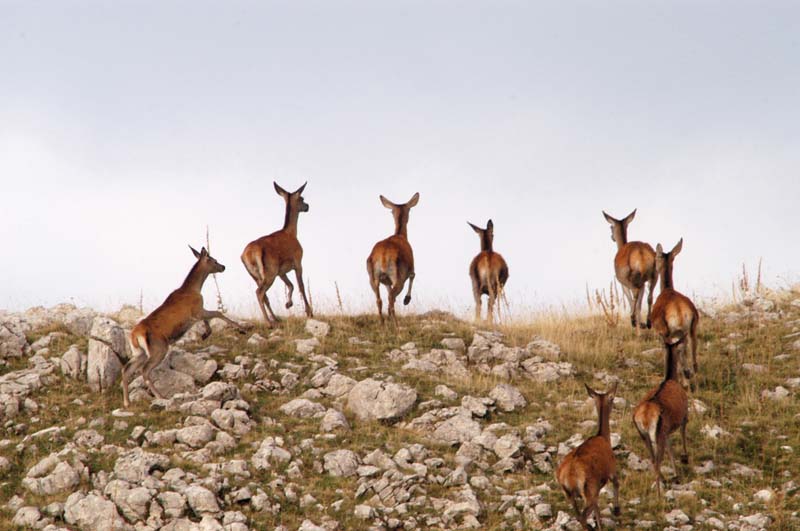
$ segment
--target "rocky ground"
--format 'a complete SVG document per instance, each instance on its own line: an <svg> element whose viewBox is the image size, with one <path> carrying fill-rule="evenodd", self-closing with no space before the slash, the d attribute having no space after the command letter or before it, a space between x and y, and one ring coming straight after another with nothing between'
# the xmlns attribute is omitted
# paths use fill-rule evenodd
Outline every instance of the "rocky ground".
<svg viewBox="0 0 800 531"><path fill-rule="evenodd" d="M800 529L800 296L787 291L748 299L746 303L704 313L701 328L700 371L689 423L690 465L665 470L673 482L661 501L655 496L645 450L629 419L636 403L660 378L663 361L658 339L649 330L639 335L625 327L609 328L601 318L548 317L532 324L487 331L438 312L401 319L399 330L381 328L371 316L286 321L278 331L258 327L242 337L219 321L207 341L193 328L154 373L156 386L169 399L153 399L138 378L131 386L134 406L124 411L117 377L128 354L126 332L141 315L129 307L110 317L67 305L15 314L0 312L0 503L0 529L85 530L210 530L503 529L580 529L552 474L560 458L595 430L595 414L582 383L602 388L617 379L621 382L612 418L613 443L621 472L622 516L613 518L604 495L603 526L622 529L726 529L731 530Z"/></svg>

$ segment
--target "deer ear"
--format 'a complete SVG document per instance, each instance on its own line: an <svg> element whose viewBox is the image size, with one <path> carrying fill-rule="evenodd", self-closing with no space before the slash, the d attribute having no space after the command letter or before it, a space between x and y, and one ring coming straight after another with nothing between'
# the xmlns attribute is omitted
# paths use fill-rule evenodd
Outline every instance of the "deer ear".
<svg viewBox="0 0 800 531"><path fill-rule="evenodd" d="M659 242L656 247L656 253L660 255L661 254L663 254L663 248L661 244Z"/></svg>
<svg viewBox="0 0 800 531"><path fill-rule="evenodd" d="M278 182L273 182L276 192L281 196L285 198L290 194L280 186L276 183Z"/></svg>
<svg viewBox="0 0 800 531"><path fill-rule="evenodd" d="M604 211L602 211L603 214L607 222L611 224L613 224L618 221L617 220L609 215Z"/></svg>
<svg viewBox="0 0 800 531"><path fill-rule="evenodd" d="M209 254L205 246L204 245L201 249L201 253L200 251L201 256L208 256Z"/></svg>
<svg viewBox="0 0 800 531"><path fill-rule="evenodd" d="M307 184L307 180L303 185L294 192L293 191L293 195L297 195L302 194Z"/></svg>
<svg viewBox="0 0 800 531"><path fill-rule="evenodd" d="M670 254L673 258L678 255L681 252L682 248L683 240L682 237L679 241L671 251Z"/></svg>
<svg viewBox="0 0 800 531"><path fill-rule="evenodd" d="M195 258L199 259L201 257L201 253L196 250L190 245L189 246L189 247L195 257Z"/></svg>
<svg viewBox="0 0 800 531"><path fill-rule="evenodd" d="M490 218L487 223L487 230L492 231L493 229L493 222Z"/></svg>
<svg viewBox="0 0 800 531"><path fill-rule="evenodd" d="M419 200L419 194L417 191L407 203L406 205L409 209L417 205Z"/></svg>
<svg viewBox="0 0 800 531"><path fill-rule="evenodd" d="M467 222L468 224L476 233L481 234L483 231L484 230L469 222Z"/></svg>
<svg viewBox="0 0 800 531"><path fill-rule="evenodd" d="M627 226L634 218L636 214L637 210L638 209L634 209L634 211L626 217L623 221L623 223Z"/></svg>
<svg viewBox="0 0 800 531"><path fill-rule="evenodd" d="M589 384L584 383L584 385L590 397L594 398L597 396L597 392L592 389L592 388L587 385Z"/></svg>
<svg viewBox="0 0 800 531"><path fill-rule="evenodd" d="M396 205L390 201L382 195L380 195L380 199L383 205L384 206L389 209L393 209Z"/></svg>

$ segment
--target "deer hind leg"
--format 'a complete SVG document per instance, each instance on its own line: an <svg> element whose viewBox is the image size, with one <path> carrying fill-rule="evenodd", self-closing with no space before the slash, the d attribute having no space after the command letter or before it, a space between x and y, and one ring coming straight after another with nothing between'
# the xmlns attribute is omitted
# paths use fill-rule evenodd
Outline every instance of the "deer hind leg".
<svg viewBox="0 0 800 531"><path fill-rule="evenodd" d="M648 297L647 301L648 305L646 323L646 328L652 328L652 314L653 296L655 285L655 280L651 279L649 282L648 291Z"/></svg>
<svg viewBox="0 0 800 531"><path fill-rule="evenodd" d="M494 310L495 304L497 300L497 286L495 283L494 279L488 279L487 282L488 291L487 312L487 318L490 325L494 325Z"/></svg>
<svg viewBox="0 0 800 531"><path fill-rule="evenodd" d="M382 312L382 302L380 294L380 284L379 277L373 270L370 264L368 264L368 272L370 281L370 285L375 295L376 299L376 303L381 324L385 323L384 322L384 316Z"/></svg>
<svg viewBox="0 0 800 531"><path fill-rule="evenodd" d="M293 305L292 295L293 297L294 286L291 282L286 273L283 273L279 275L281 279L285 284L288 289L288 293L287 300L285 307L287 309L291 308Z"/></svg>
<svg viewBox="0 0 800 531"><path fill-rule="evenodd" d="M693 376L697 374L698 370L697 355L697 318L693 318L690 328L690 332L688 338L688 347L691 351L692 360Z"/></svg>
<svg viewBox="0 0 800 531"><path fill-rule="evenodd" d="M388 292L388 314L396 328L397 324L397 321L395 309L395 304L397 296L402 292L403 285L398 279L394 279L393 283L387 287Z"/></svg>
<svg viewBox="0 0 800 531"><path fill-rule="evenodd" d="M666 447L668 446L667 433L658 433L657 438L654 466L654 470L656 474L657 494L660 498L661 494L661 486L662 482L666 486L667 483L661 472L661 465Z"/></svg>
<svg viewBox="0 0 800 531"><path fill-rule="evenodd" d="M613 513L615 516L619 516L621 512L620 510L619 497L619 479L616 474L610 478L612 482L613 490Z"/></svg>
<svg viewBox="0 0 800 531"><path fill-rule="evenodd" d="M650 456L651 461L651 465L653 469L656 476L656 483L657 489L660 493L659 480L660 473L656 463L656 452L653 447L653 442L650 438L648 433L639 429L639 426L635 423L637 429L647 449Z"/></svg>
<svg viewBox="0 0 800 531"><path fill-rule="evenodd" d="M472 285L473 295L475 303L475 322L481 322L481 316L482 298L480 285L479 280L472 276Z"/></svg>
<svg viewBox="0 0 800 531"><path fill-rule="evenodd" d="M208 323L210 319L217 318L222 320L238 329L239 332L242 333L246 332L249 327L250 329L250 324L241 324L229 318L220 311L212 311L203 309L203 318L208 328L208 333L211 333L210 327Z"/></svg>
<svg viewBox="0 0 800 531"><path fill-rule="evenodd" d="M688 421L688 417L683 419L684 420L680 428L682 443L683 451L681 457L681 463L688 466L689 460L688 455L686 433L686 426Z"/></svg>
<svg viewBox="0 0 800 531"><path fill-rule="evenodd" d="M415 276L414 271L410 271L408 275L409 284L408 289L403 301L403 305L408 305L411 301L411 295L413 283Z"/></svg>
<svg viewBox="0 0 800 531"><path fill-rule="evenodd" d="M146 349L138 346L134 346L132 340L130 344L133 355L127 362L122 371L121 380L121 384L123 392L123 399L124 407L129 408L130 404L128 386L132 376L145 364L149 356Z"/></svg>
<svg viewBox="0 0 800 531"><path fill-rule="evenodd" d="M634 299L632 312L631 319L632 326L637 329L637 333L638 333L640 326L641 307L643 299L644 289L643 287L634 288Z"/></svg>
<svg viewBox="0 0 800 531"><path fill-rule="evenodd" d="M307 317L313 317L313 310L311 305L307 297L304 283L302 274L303 274L302 266L298 264L295 268L295 273L298 286L300 292L303 299L305 311Z"/></svg>
<svg viewBox="0 0 800 531"><path fill-rule="evenodd" d="M149 345L148 358L142 371L142 377L148 389L155 397L160 399L164 397L155 387L150 377L152 370L156 368L162 362L168 351L168 343L162 340L158 340L153 342Z"/></svg>

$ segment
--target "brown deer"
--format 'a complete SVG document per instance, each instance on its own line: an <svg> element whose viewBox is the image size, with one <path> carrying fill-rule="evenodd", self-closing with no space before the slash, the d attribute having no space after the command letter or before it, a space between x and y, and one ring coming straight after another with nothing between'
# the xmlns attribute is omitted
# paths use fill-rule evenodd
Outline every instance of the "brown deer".
<svg viewBox="0 0 800 531"><path fill-rule="evenodd" d="M686 358L682 356L684 376L688 379L698 372L697 355L697 328L699 321L699 313L691 300L673 288L673 261L682 249L682 238L669 253L664 253L661 244L657 244L656 255L656 267L661 285L661 290L653 308L652 317L654 330L661 335L664 342L675 345L682 343L691 351L692 361L692 371L689 370Z"/></svg>
<svg viewBox="0 0 800 531"><path fill-rule="evenodd" d="M623 220L615 219L603 211L603 215L611 226L612 241L616 242L618 249L614 262L616 277L622 285L631 310L631 323L633 327L642 326L640 321L642 301L645 284L649 283L647 320L646 327L651 328L651 314L656 277L655 270L655 253L650 245L641 241L627 242L627 227L634 218L636 213L636 209Z"/></svg>
<svg viewBox="0 0 800 531"><path fill-rule="evenodd" d="M601 530L600 515L598 504L599 492L608 481L612 482L614 494L614 515L620 515L619 499L619 482L616 470L616 461L610 442L610 417L617 386L616 382L611 390L604 394L598 392L585 385L590 397L594 400L598 416L598 432L566 455L557 469L556 478L563 489L567 498L571 501L582 526L587 530L592 529L587 522L587 518L594 512L596 530ZM579 499L583 499L584 507L582 512L578 504Z"/></svg>
<svg viewBox="0 0 800 531"><path fill-rule="evenodd" d="M289 292L285 307L289 309L293 306L292 295L295 288L286 274L294 269L299 289L303 299L306 315L313 318L313 310L307 298L304 286L302 264L303 250L297 238L297 225L300 212L309 212L309 206L301 195L307 183L291 194L273 182L276 192L286 201L285 220L282 229L249 243L241 254L241 259L248 272L257 284L256 297L264 318L268 326L272 327L278 320L271 307L267 292L277 277L280 277L287 287Z"/></svg>
<svg viewBox="0 0 800 531"><path fill-rule="evenodd" d="M469 270L469 274L472 281L473 294L476 306L475 313L475 320L480 322L481 316L482 295L488 295L487 317L489 324L493 322L494 305L500 295L509 276L509 270L504 258L493 250L493 221L489 219L485 230L468 222L469 226L479 235L481 242L481 252L472 260Z"/></svg>
<svg viewBox="0 0 800 531"><path fill-rule="evenodd" d="M406 204L395 204L381 195L380 200L384 206L392 211L395 225L395 231L393 235L375 244L367 260L367 269L372 289L374 291L381 323L383 323L382 302L380 295L380 284L384 284L387 288L388 296L388 315L396 326L397 322L395 311L395 299L401 293L407 278L409 282L407 293L403 301L404 306L411 302L411 294L413 283L415 277L413 252L407 238L407 226L409 219L410 209L417 205L420 193L416 193Z"/></svg>
<svg viewBox="0 0 800 531"><path fill-rule="evenodd" d="M250 327L237 323L218 311L210 311L203 308L202 287L208 275L224 271L225 267L210 256L205 247L199 252L189 246L197 260L181 286L172 292L163 303L134 327L129 337L132 355L122 371L121 381L123 392L124 406L129 407L128 383L132 376L141 368L144 382L152 394L158 398L163 398L150 379L150 372L160 364L167 354L169 345L179 339L196 322L202 320L206 328L201 339L205 339L211 334L210 319L219 318L234 326L242 333Z"/></svg>
<svg viewBox="0 0 800 531"><path fill-rule="evenodd" d="M665 449L669 452L673 467L677 471L669 437L675 431L680 428L683 447L681 463L688 463L686 436L686 426L688 418L688 400L686 392L678 381L677 369L678 357L675 351L676 346L666 342L666 374L661 384L650 391L634 410L633 421L650 454L651 461L656 478L656 487L659 498L661 493L661 482L666 483L660 469Z"/></svg>

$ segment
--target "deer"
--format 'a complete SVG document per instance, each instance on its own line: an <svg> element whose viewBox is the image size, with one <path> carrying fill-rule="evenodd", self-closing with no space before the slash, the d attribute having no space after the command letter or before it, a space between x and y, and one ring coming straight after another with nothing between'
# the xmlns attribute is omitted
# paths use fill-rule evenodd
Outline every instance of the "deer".
<svg viewBox="0 0 800 531"><path fill-rule="evenodd" d="M594 400L598 417L598 430L596 435L587 439L579 446L568 453L559 465L556 472L556 478L573 506L580 522L584 529L588 530L592 529L586 521L593 511L597 531L601 530L600 515L598 504L599 492L608 481L612 481L614 498L613 505L614 516L620 515L619 497L619 481L616 471L616 460L610 443L610 417L618 384L617 381L607 393L599 393L584 383L589 396ZM584 507L581 512L578 501L582 498Z"/></svg>
<svg viewBox="0 0 800 531"><path fill-rule="evenodd" d="M297 226L300 213L309 211L309 206L302 196L307 182L291 194L274 182L275 191L283 198L286 204L284 224L282 229L253 241L246 246L241 256L244 266L257 285L256 295L259 306L268 327L272 328L279 320L275 315L271 307L267 292L278 276L289 289L285 309L293 307L292 296L295 288L287 275L290 271L294 270L298 287L302 296L306 315L313 318L313 310L306 294L303 278L302 260L303 249L297 238Z"/></svg>
<svg viewBox="0 0 800 531"><path fill-rule="evenodd" d="M489 218L485 230L469 222L466 223L480 236L481 246L481 252L475 256L470 265L469 270L476 307L475 312L475 321L481 321L482 294L488 296L487 318L490 324L493 322L494 305L501 293L509 276L509 269L502 255L493 251L493 222Z"/></svg>
<svg viewBox="0 0 800 531"><path fill-rule="evenodd" d="M672 464L676 471L674 456L668 436L680 428L683 450L680 461L684 464L688 464L688 457L686 437L686 427L688 419L688 397L683 387L678 381L678 358L675 344L665 343L666 352L665 361L665 375L661 384L650 390L634 410L633 419L634 424L650 454L653 470L655 474L657 495L661 496L661 483L666 483L660 469L665 449L669 453Z"/></svg>
<svg viewBox="0 0 800 531"><path fill-rule="evenodd" d="M210 255L204 246L199 252L190 246L191 251L197 260L180 287L172 292L162 304L137 324L131 331L128 337L132 355L122 370L121 381L124 407L130 407L128 387L131 378L140 368L145 383L149 391L157 398L164 398L150 379L152 370L162 362L168 352L169 345L181 338L196 322L203 321L205 328L201 336L204 341L211 335L210 319L218 318L237 328L241 334L251 327L236 322L226 316L222 312L206 310L203 305L202 287L210 274L225 272L225 267Z"/></svg>
<svg viewBox="0 0 800 531"><path fill-rule="evenodd" d="M687 360L683 357L684 378L689 379L698 372L697 353L697 328L699 321L699 314L694 304L689 298L675 290L673 286L673 264L675 257L682 251L683 237L670 252L664 253L661 243L657 244L656 253L656 268L661 288L652 311L653 329L662 336L663 342L676 345L682 342L691 351L692 361L692 370L689 370Z"/></svg>
<svg viewBox="0 0 800 531"><path fill-rule="evenodd" d="M386 286L388 297L388 314L394 325L398 326L395 311L395 300L402 291L406 280L408 280L408 290L403 301L403 305L408 305L411 300L412 288L415 276L413 251L407 237L407 226L409 219L410 209L417 205L419 200L419 193L415 193L406 204L395 204L380 194L380 200L384 207L392 211L395 226L395 230L393 235L376 243L367 259L366 264L371 287L375 295L380 321L384 323L380 290L381 283Z"/></svg>
<svg viewBox="0 0 800 531"><path fill-rule="evenodd" d="M617 252L614 259L615 273L617 278L622 285L631 310L631 324L633 328L643 327L640 320L642 300L645 285L648 284L648 307L646 325L647 329L651 327L651 314L656 277L655 268L655 253L652 247L647 243L638 241L628 242L627 237L627 228L636 215L636 208L632 213L620 220L614 218L603 211L603 215L611 227L611 238L617 245Z"/></svg>

